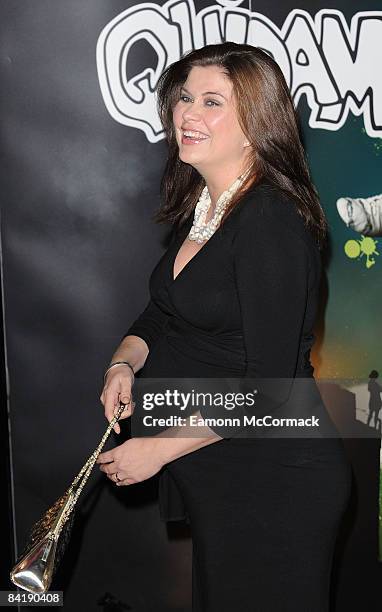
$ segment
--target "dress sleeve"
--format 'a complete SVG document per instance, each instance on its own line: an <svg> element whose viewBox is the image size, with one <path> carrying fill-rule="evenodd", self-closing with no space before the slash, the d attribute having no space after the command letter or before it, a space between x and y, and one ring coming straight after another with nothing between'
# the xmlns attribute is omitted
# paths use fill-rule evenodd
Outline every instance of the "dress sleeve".
<svg viewBox="0 0 382 612"><path fill-rule="evenodd" d="M160 336L170 316L164 312L151 297L146 307L143 311L132 324L122 338L122 340L129 335L135 335L141 337L146 343L150 351L156 341Z"/></svg>
<svg viewBox="0 0 382 612"><path fill-rule="evenodd" d="M265 209L273 206L272 198L268 202L253 201L242 211L232 243L232 257L236 287L241 314L242 330L246 357L244 377L240 379L240 390L244 393L258 389L253 404L247 404L235 411L237 416L261 416L272 414L278 406L288 399L292 384L291 378L295 377L308 294L310 261L308 248L303 238L286 223L283 215L278 217L277 211L282 204L276 202L274 209ZM243 428L236 427L210 428L223 437L243 437ZM244 436L252 435L247 431Z"/></svg>
<svg viewBox="0 0 382 612"><path fill-rule="evenodd" d="M300 342L308 297L309 267L310 262L308 250L304 240L287 225L280 222L275 212L264 211L263 207L256 208L254 203L241 218L242 222L233 240L233 257L238 299L240 306L246 357L245 377L261 378L266 377L295 377ZM271 201L264 206L273 206Z"/></svg>
<svg viewBox="0 0 382 612"><path fill-rule="evenodd" d="M165 326L171 315L165 313L160 307L154 299L150 296L148 303L143 311L128 329L121 339L122 340L129 335L135 335L140 337L147 343L149 350L150 350L163 331ZM170 242L168 248L170 248L177 236L178 229L172 231Z"/></svg>

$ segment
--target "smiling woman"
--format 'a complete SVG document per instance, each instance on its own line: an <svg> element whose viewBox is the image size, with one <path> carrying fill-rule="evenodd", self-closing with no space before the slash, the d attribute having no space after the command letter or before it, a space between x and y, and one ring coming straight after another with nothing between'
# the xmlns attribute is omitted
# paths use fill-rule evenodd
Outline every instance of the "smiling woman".
<svg viewBox="0 0 382 612"><path fill-rule="evenodd" d="M291 408L325 423L327 440L321 430L315 438L267 435L245 437L234 419L227 419L224 408L210 411L201 406L193 418L203 426L175 422L157 436L130 439L99 457L102 471L120 486L133 484L159 473L159 505L162 520L186 520L190 523L193 543L193 612L224 612L258 610L277 612L328 612L329 604L330 570L338 527L349 497L351 474L342 443L329 419L314 380L310 360L321 273L320 248L324 244L326 220L310 178L297 126L297 118L283 74L274 60L259 48L227 42L192 51L163 71L158 84L158 108L167 137L168 157L161 185L163 202L156 219L174 224L173 240L149 276L150 300L145 310L129 327L111 361L123 362L108 372L102 397L109 421L119 400L130 397L137 370L142 378L167 378L240 379L240 384L252 386L260 379L279 379L271 405L259 394L253 408L245 407L248 417L263 416L270 405L274 413L286 404L294 378L310 378L313 394Z"/></svg>
<svg viewBox="0 0 382 612"><path fill-rule="evenodd" d="M215 209L216 203L219 197L249 165L248 142L239 123L232 83L220 66L194 66L190 71L184 85L181 88L179 97L173 109L173 122L179 150L179 159L201 172L208 186L208 190L211 200L211 212ZM181 94L187 92L187 96Z"/></svg>

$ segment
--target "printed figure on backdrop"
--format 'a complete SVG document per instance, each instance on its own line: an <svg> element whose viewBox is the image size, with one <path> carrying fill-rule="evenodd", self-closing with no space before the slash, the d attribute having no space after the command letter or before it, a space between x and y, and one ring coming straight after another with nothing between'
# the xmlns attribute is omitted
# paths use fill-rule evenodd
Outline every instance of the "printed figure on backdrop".
<svg viewBox="0 0 382 612"><path fill-rule="evenodd" d="M337 200L336 204L338 212L341 218L348 227L365 236L371 236L382 237L382 194L378 194L367 198L358 197L354 198L348 197L342 197Z"/></svg>
<svg viewBox="0 0 382 612"><path fill-rule="evenodd" d="M374 417L374 425L375 429L381 431L381 418L379 418L379 413L381 409L382 405L382 401L381 397L382 387L377 380L379 374L377 370L372 370L369 375L368 390L370 395L369 398L369 412L367 421L367 425L370 426L372 420Z"/></svg>
<svg viewBox="0 0 382 612"><path fill-rule="evenodd" d="M376 256L381 255L377 249L378 242L372 237L377 236L382 236L382 193L368 198L359 198L342 197L337 200L336 205L339 215L347 226L362 235L360 239L348 239L344 246L344 251L348 258L355 260L360 260L364 262L367 270L376 264Z"/></svg>
<svg viewBox="0 0 382 612"><path fill-rule="evenodd" d="M258 46L226 42L190 51L163 71L156 87L158 111L166 136L168 148L161 184L162 203L155 220L172 225L172 240L148 278L150 297L146 307L126 331L107 368L100 397L106 418L111 421L120 401L125 404L122 418L139 417L143 409L134 393L135 376L147 382L169 379L178 382L177 391L187 379L202 379L210 394L217 383L235 379L242 389L260 389L255 402L244 403L240 393L234 409L240 418L230 420L227 405L197 402L184 420L153 435L135 436L98 456L99 468L115 486L128 488L158 474L160 518L164 521L187 521L192 539L192 612L247 612L254 609L276 612L323 612L329 611L330 575L337 533L350 496L351 470L342 441L321 398L310 359L322 269L321 252L326 246L328 224L311 177L301 140L298 116L281 68L271 56ZM305 430L281 426L277 414L288 415L290 411L302 419L284 419L311 423ZM163 409L179 416L179 409L167 398ZM150 561L142 570L150 580ZM261 427L264 418L271 427Z"/></svg>

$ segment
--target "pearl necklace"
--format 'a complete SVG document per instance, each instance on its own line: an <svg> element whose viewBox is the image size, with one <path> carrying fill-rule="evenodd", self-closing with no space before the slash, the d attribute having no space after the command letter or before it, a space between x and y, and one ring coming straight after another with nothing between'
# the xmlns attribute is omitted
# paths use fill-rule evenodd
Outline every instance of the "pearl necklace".
<svg viewBox="0 0 382 612"><path fill-rule="evenodd" d="M207 185L204 187L194 211L194 218L192 226L188 235L188 239L195 241L200 244L211 237L216 230L224 213L229 201L234 193L239 188L245 177L245 173L238 177L230 187L220 195L216 205L213 217L206 223L205 221L207 213L211 205L211 200Z"/></svg>

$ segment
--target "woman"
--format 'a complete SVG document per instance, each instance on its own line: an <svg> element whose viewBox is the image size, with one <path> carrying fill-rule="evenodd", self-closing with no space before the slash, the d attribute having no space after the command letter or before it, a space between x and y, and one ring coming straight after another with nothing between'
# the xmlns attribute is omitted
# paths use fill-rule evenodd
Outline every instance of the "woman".
<svg viewBox="0 0 382 612"><path fill-rule="evenodd" d="M284 76L275 61L261 49L249 45L226 42L192 51L166 69L158 84L158 107L169 145L169 155L161 186L164 203L157 217L177 226L172 242L149 277L151 298L141 316L133 323L114 354L101 397L107 419L111 420L118 402L129 403L135 372L145 377L261 378L314 379L309 357L314 338L313 332L320 276L320 252L328 228L309 174L298 132L297 118ZM100 469L120 487L147 479L160 471L160 507L162 520L189 520L193 543L193 610L206 612L243 611L323 612L328 610L330 571L337 530L349 496L350 470L340 438L247 438L206 426L203 436L189 437L191 429L173 427L162 435L131 439L99 456ZM324 421L327 414L321 401L315 401L315 411ZM282 390L278 395L279 405L288 397ZM122 418L131 416L131 401Z"/></svg>

